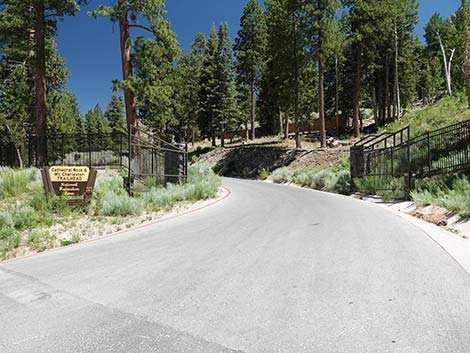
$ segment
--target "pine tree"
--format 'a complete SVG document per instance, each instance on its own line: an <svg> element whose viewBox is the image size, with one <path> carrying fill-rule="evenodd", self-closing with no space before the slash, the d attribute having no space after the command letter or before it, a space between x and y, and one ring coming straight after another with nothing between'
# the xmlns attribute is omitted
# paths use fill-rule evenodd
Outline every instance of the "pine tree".
<svg viewBox="0 0 470 353"><path fill-rule="evenodd" d="M212 142L212 146L216 146L216 139L218 135L221 139L222 146L224 146L224 140L225 132L237 125L239 118L239 112L237 104L237 92L235 86L233 71L234 70L232 44L229 34L228 24L221 23L217 32L214 25L212 26L206 47L200 78L199 91L199 101L198 122L202 135L210 138Z"/></svg>
<svg viewBox="0 0 470 353"><path fill-rule="evenodd" d="M137 37L134 44L135 75L123 83L123 87L130 89L136 94L139 117L148 126L163 135L165 129L170 125L175 123L172 99L174 92L173 81L174 62L179 58L179 49L175 34L170 28L169 22L164 18L162 12L160 20L155 20L158 31L155 29L155 38L151 38Z"/></svg>
<svg viewBox="0 0 470 353"><path fill-rule="evenodd" d="M216 113L217 105L216 90L218 89L217 82L217 62L218 38L215 25L212 25L206 48L201 72L199 88L199 99L198 122L201 132L204 137L210 137L212 142L212 146L216 147Z"/></svg>
<svg viewBox="0 0 470 353"><path fill-rule="evenodd" d="M89 141L91 142L92 148L100 147L100 149L111 148L112 144L111 135L111 130L105 117L104 113L99 105L96 105L94 109L87 112L85 116L86 124L86 129L88 136Z"/></svg>
<svg viewBox="0 0 470 353"><path fill-rule="evenodd" d="M286 132L285 137L288 138L289 118L289 113L293 111L295 126L296 126L295 139L297 148L301 148L299 124L300 119L301 79L300 74L307 63L306 46L306 40L303 27L304 26L303 17L304 8L303 3L299 0L266 0L268 34L269 38L268 55L269 62L267 67L271 72L266 75L273 80L269 83L276 88L275 94L279 109L283 113L285 121L283 125Z"/></svg>
<svg viewBox="0 0 470 353"><path fill-rule="evenodd" d="M0 40L6 57L13 56L17 58L16 62L28 67L28 79L32 89L34 112L34 132L37 137L37 165L42 166L46 163L46 142L45 138L47 125L46 115L47 111L46 106L48 85L50 86L47 75L48 67L50 63L47 59L52 57L50 51L54 51L53 39L56 31L58 20L68 15L74 16L79 9L79 4L85 2L72 0L58 1L32 0L4 0L2 3L3 7L0 12Z"/></svg>
<svg viewBox="0 0 470 353"><path fill-rule="evenodd" d="M68 91L63 92L61 91L50 91L47 98L48 112L48 132L55 134L64 134L68 135L83 134L83 122L76 97L72 92Z"/></svg>
<svg viewBox="0 0 470 353"><path fill-rule="evenodd" d="M174 95L172 100L177 124L177 135L179 141L182 141L184 135L187 144L191 141L194 146L196 133L197 117L200 103L198 94L199 90L200 79L206 44L205 36L201 33L197 33L190 51L182 56L176 66L174 71L173 84L173 89Z"/></svg>
<svg viewBox="0 0 470 353"><path fill-rule="evenodd" d="M126 129L125 124L124 114L123 101L121 97L114 95L112 95L111 99L104 114L109 126L112 130L121 132L125 133Z"/></svg>
<svg viewBox="0 0 470 353"><path fill-rule="evenodd" d="M113 147L120 146L126 140L127 130L126 123L124 115L124 104L122 98L113 94L104 114L109 127L110 132L112 133Z"/></svg>
<svg viewBox="0 0 470 353"><path fill-rule="evenodd" d="M113 23L119 23L120 33L121 59L123 75L123 81L115 87L124 91L127 122L129 126L138 127L138 119L137 108L139 108L141 117L145 119L158 130L166 124L164 115L169 113L169 99L172 93L170 88L163 81L169 77L168 71L172 62L178 57L178 47L176 39L165 16L165 0L118 0L113 5L109 6L102 5L88 15L95 17L102 16L110 18ZM131 28L139 29L151 34L153 38L136 37L134 46L136 53L132 54L132 43L130 33ZM139 106L135 95L140 99ZM133 78L133 69L137 72Z"/></svg>
<svg viewBox="0 0 470 353"><path fill-rule="evenodd" d="M229 28L227 23L223 23L219 26L218 35L218 39L216 57L216 80L217 84L216 97L216 112L217 120L216 124L220 134L221 144L224 148L224 137L226 131L234 127L237 123L238 118L237 95L233 74L234 68L232 44L229 34Z"/></svg>
<svg viewBox="0 0 470 353"><path fill-rule="evenodd" d="M257 0L248 0L243 10L243 14L240 21L240 28L235 44L235 49L237 56L237 71L239 84L249 87L249 93L250 111L251 133L251 139L255 140L255 99L256 91L259 90L259 85L264 64L266 59L267 41L267 28L265 15Z"/></svg>
<svg viewBox="0 0 470 353"><path fill-rule="evenodd" d="M307 32L310 38L310 50L316 55L318 67L318 92L320 128L320 139L321 147L326 147L325 109L325 90L324 86L325 72L325 66L329 58L340 51L341 45L336 39L338 28L335 18L340 5L338 0L319 0L308 4L306 8L306 12Z"/></svg>

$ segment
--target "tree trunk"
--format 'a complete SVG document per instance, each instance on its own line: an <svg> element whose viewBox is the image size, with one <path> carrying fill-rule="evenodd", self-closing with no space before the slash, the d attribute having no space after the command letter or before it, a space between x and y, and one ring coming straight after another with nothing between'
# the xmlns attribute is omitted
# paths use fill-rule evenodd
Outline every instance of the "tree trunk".
<svg viewBox="0 0 470 353"><path fill-rule="evenodd" d="M250 112L251 132L251 140L255 140L256 136L255 131L255 82L253 78L251 79L250 88Z"/></svg>
<svg viewBox="0 0 470 353"><path fill-rule="evenodd" d="M297 149L301 149L301 145L299 129L299 91L300 87L299 72L299 61L297 56L298 34L297 18L294 11L293 14L293 28L294 38L295 46L294 44L295 51L294 55L295 65L295 88L294 107L294 111L295 133L295 141Z"/></svg>
<svg viewBox="0 0 470 353"><path fill-rule="evenodd" d="M353 111L353 115L354 133L357 138L360 134L360 127L359 123L360 117L360 101L361 97L362 79L362 44L358 44L357 48L355 83L354 101L353 103L354 107Z"/></svg>
<svg viewBox="0 0 470 353"><path fill-rule="evenodd" d="M212 116L210 121L211 131L211 135L212 147L216 147L217 146L216 141L216 135L214 127L214 119Z"/></svg>
<svg viewBox="0 0 470 353"><path fill-rule="evenodd" d="M18 162L18 166L19 168L23 168L24 167L23 158L22 159L20 148L16 142L12 131L10 127L6 122L5 125L5 126L8 133L10 135L11 141L15 148L16 157Z"/></svg>
<svg viewBox="0 0 470 353"><path fill-rule="evenodd" d="M190 129L192 130L191 133L191 141L193 147L195 144L195 130L194 126Z"/></svg>
<svg viewBox="0 0 470 353"><path fill-rule="evenodd" d="M385 92L385 103L386 121L389 122L391 121L391 115L392 117L391 109L391 105L390 100L391 102L390 95L390 70L389 66L388 55L386 56L385 69L385 88L384 86Z"/></svg>
<svg viewBox="0 0 470 353"><path fill-rule="evenodd" d="M214 133L211 134L212 147L216 147L217 146L216 142L216 138Z"/></svg>
<svg viewBox="0 0 470 353"><path fill-rule="evenodd" d="M223 120L221 123L221 137L220 135L221 143L221 147L224 148L225 146L225 125Z"/></svg>
<svg viewBox="0 0 470 353"><path fill-rule="evenodd" d="M295 137L296 147L297 149L301 149L302 148L300 136L299 121L298 110L297 108L297 113L294 115L296 115L295 122L295 129L296 129L295 133Z"/></svg>
<svg viewBox="0 0 470 353"><path fill-rule="evenodd" d="M42 167L46 165L47 161L47 149L46 126L46 96L47 92L46 81L46 55L45 51L46 41L46 25L44 1L38 0L35 3L35 13L36 17L35 26L35 48L36 60L35 83L36 102L35 103L35 127L36 149L36 163L38 167Z"/></svg>
<svg viewBox="0 0 470 353"><path fill-rule="evenodd" d="M377 86L377 105L379 125L382 126L384 122L385 118L385 113L384 96L383 87L384 87L383 83L383 79L382 75L378 75Z"/></svg>
<svg viewBox="0 0 470 353"><path fill-rule="evenodd" d="M377 81L376 74L374 74L374 84L371 91L371 97L373 110L374 120L377 127L381 126L380 125L380 120L378 112L377 95L377 91L376 93L377 87Z"/></svg>
<svg viewBox="0 0 470 353"><path fill-rule="evenodd" d="M400 91L399 76L398 55L399 55L398 48L398 37L396 20L395 18L394 27L394 31L395 53L395 93L396 113L397 119L401 119L401 106Z"/></svg>
<svg viewBox="0 0 470 353"><path fill-rule="evenodd" d="M319 55L318 62L318 78L319 100L319 108L320 130L320 143L322 148L326 148L326 135L325 120L324 97L324 68L323 59Z"/></svg>
<svg viewBox="0 0 470 353"><path fill-rule="evenodd" d="M285 139L288 140L289 136L290 129L289 128L289 114L288 112L284 112L284 117L285 127L284 125L285 133Z"/></svg>
<svg viewBox="0 0 470 353"><path fill-rule="evenodd" d="M126 9L127 7L127 1L123 0L119 0L119 6L123 12L119 15L120 38L121 59L122 63L123 79L124 81L132 77L131 47L131 40L129 32L128 13ZM124 89L124 93L126 113L127 123L130 126L134 128L138 128L136 100L134 93L128 89Z"/></svg>
<svg viewBox="0 0 470 353"><path fill-rule="evenodd" d="M339 57L335 56L335 89L336 93L335 98L335 109L336 125L336 129L338 133L340 129L339 118L339 77L338 62L338 58Z"/></svg>
<svg viewBox="0 0 470 353"><path fill-rule="evenodd" d="M451 54L449 58L448 67L448 76L449 86L451 94L453 93L452 82L451 78L451 74L452 64L454 56L456 50L454 47L451 51Z"/></svg>
<svg viewBox="0 0 470 353"><path fill-rule="evenodd" d="M439 32L436 32L440 47L443 58L444 71L446 80L446 85L447 93L449 96L453 94L452 89L451 70L451 64L455 50L456 49L452 49L451 56L448 63L446 51L444 46Z"/></svg>

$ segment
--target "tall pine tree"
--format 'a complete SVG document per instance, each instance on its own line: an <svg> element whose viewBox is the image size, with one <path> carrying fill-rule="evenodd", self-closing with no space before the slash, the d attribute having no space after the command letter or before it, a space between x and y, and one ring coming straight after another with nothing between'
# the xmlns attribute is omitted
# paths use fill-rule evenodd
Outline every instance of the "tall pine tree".
<svg viewBox="0 0 470 353"><path fill-rule="evenodd" d="M240 20L240 28L235 44L235 48L237 56L237 63L236 67L238 75L238 80L240 85L247 87L246 91L249 91L250 117L251 129L251 139L255 140L255 110L256 91L258 91L262 72L266 60L267 40L267 28L265 15L257 0L248 0L243 10L243 14Z"/></svg>
<svg viewBox="0 0 470 353"><path fill-rule="evenodd" d="M79 9L79 4L86 1L65 0L61 1L31 0L4 0L0 9L0 38L2 50L8 56L17 56L15 62L27 67L27 78L31 87L31 98L34 115L34 132L37 142L36 157L37 155L36 165L43 166L46 162L46 156L47 104L47 92L51 84L48 80L48 67L52 63L48 60L54 57L54 41L58 20L69 15L74 16Z"/></svg>

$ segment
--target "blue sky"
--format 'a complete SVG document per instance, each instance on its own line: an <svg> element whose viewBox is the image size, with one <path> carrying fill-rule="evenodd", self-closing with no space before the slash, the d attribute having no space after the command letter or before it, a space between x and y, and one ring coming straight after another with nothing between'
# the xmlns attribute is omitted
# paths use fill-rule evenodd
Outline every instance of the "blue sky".
<svg viewBox="0 0 470 353"><path fill-rule="evenodd" d="M82 11L74 17L65 18L59 25L59 29L57 41L60 53L65 59L71 75L68 85L78 98L81 111L84 113L98 103L105 109L112 93L112 81L121 78L121 73L118 28L105 18L95 20L87 16L86 12L96 7L102 3L108 4L112 0L90 0L88 5L82 7ZM212 23L229 22L233 37L237 31L242 10L246 0L167 0L168 17L182 47L187 50L197 32L208 33ZM423 27L434 12L439 12L445 17L451 14L460 5L460 0L421 0L420 11L420 22L415 30L422 37Z"/></svg>

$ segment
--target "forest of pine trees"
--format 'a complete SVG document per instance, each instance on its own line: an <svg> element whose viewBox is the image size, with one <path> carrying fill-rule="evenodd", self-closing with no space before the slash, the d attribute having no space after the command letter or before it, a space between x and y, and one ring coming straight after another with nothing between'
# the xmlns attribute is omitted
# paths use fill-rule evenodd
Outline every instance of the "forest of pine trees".
<svg viewBox="0 0 470 353"><path fill-rule="evenodd" d="M407 109L418 102L426 104L465 88L470 95L470 14L468 0L463 0L461 5L449 19L435 14L425 26L425 44L420 42L414 30L418 22L418 0L265 0L263 4L255 0L247 0L237 33L231 33L228 23L208 24L209 34L197 33L189 52L182 51L167 19L164 0L115 0L112 5L101 5L88 14L91 22L107 16L119 29L120 56L115 59L121 63L123 76L114 82L114 94L105 112L98 105L83 116L79 111L77 99L67 88L68 69L57 51L56 32L62 18L75 15L85 1L73 0L56 1L40 0L0 0L0 130L2 138L19 141L33 135L41 142L41 137L50 131L70 134L104 134L114 131L125 132L126 124L146 126L166 139L181 142L193 142L199 139L209 139L213 145L223 144L226 132L243 131L244 137L253 139L259 135L288 135L289 123L296 125L295 142L301 148L300 125L319 119L319 139L324 147L327 133L325 121L330 120L339 128L341 119L347 123L347 132L357 136L363 127L365 117L373 117L377 127L400 118ZM43 163L44 153L39 142L38 165ZM112 145L112 138L104 142Z"/></svg>

